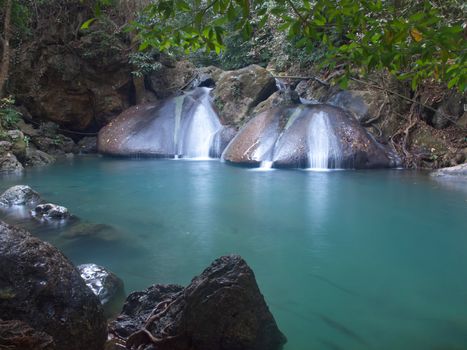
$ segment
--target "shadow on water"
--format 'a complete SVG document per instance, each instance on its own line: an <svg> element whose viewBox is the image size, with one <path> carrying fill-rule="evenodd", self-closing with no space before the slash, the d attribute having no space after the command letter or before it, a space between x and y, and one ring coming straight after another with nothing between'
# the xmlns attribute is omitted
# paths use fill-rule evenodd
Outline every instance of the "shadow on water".
<svg viewBox="0 0 467 350"><path fill-rule="evenodd" d="M316 279L329 285L342 292L352 296L358 296L359 294L347 288L336 283L325 277L315 274L309 273L308 275Z"/></svg>
<svg viewBox="0 0 467 350"><path fill-rule="evenodd" d="M288 313L300 319L301 319L307 323L312 324L319 320L339 334L342 335L360 345L366 347L370 346L368 342L361 336L356 332L346 325L343 324L339 321L321 313L312 311L313 312L309 313L315 317L309 317L309 316L295 310L290 309L274 303L270 302L268 303L275 308ZM318 342L322 343L331 349L340 349L338 345L336 344L321 338L317 338Z"/></svg>
<svg viewBox="0 0 467 350"><path fill-rule="evenodd" d="M330 327L332 328L339 333L348 337L349 338L362 345L367 346L369 345L365 339L364 339L354 331L349 328L348 326L344 325L338 321L322 314L318 313L316 315L326 324Z"/></svg>

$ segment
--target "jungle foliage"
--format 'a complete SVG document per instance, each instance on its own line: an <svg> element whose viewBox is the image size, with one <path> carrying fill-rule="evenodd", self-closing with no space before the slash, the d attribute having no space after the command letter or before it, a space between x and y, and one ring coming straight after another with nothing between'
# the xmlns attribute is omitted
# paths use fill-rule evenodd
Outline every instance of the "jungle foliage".
<svg viewBox="0 0 467 350"><path fill-rule="evenodd" d="M143 51L152 48L162 51L182 50L188 53L198 50L225 54L226 44L235 36L246 42L265 27L284 32L291 41L310 54L318 49L326 53L320 60L323 67L343 70L339 83L344 85L351 74L365 74L373 70L386 69L401 80L410 80L413 90L423 80L428 78L447 83L448 87L454 87L465 92L467 83L466 4L458 0L435 1L397 0L271 0L267 1L253 0L157 0L147 5L138 18L130 23L129 30L135 30L140 41L139 49Z"/></svg>

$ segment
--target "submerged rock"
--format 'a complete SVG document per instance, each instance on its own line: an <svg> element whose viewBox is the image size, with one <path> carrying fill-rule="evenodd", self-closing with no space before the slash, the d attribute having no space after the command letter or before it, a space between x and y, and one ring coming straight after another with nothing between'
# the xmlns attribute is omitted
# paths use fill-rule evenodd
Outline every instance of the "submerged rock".
<svg viewBox="0 0 467 350"><path fill-rule="evenodd" d="M51 203L41 204L36 206L32 213L35 218L47 220L62 220L66 219L70 217L70 213L66 207L61 206Z"/></svg>
<svg viewBox="0 0 467 350"><path fill-rule="evenodd" d="M53 339L56 349L79 350L85 349L96 350L102 350L106 337L106 326L102 308L97 298L86 285L76 269L61 252L52 246L32 236L28 232L0 222L0 315L4 321L17 320L27 323L34 331L44 333Z"/></svg>
<svg viewBox="0 0 467 350"><path fill-rule="evenodd" d="M15 205L20 205L31 206L39 203L41 199L39 194L30 187L26 185L18 185L10 188L5 191L0 197L0 205L8 207Z"/></svg>
<svg viewBox="0 0 467 350"><path fill-rule="evenodd" d="M131 293L125 304L121 315L110 326L112 334L125 338L127 348L155 349L168 350L279 350L287 340L280 331L259 290L253 272L240 256L225 256L216 260L199 276L194 278L189 286L185 288L173 285L166 286L156 285L142 292ZM151 340L147 332L152 336Z"/></svg>
<svg viewBox="0 0 467 350"><path fill-rule="evenodd" d="M123 113L101 130L98 137L98 148L99 152L112 155L127 156L178 157L196 158L201 157L205 158L223 152L217 148L222 144L215 141L218 135L224 129L212 107L208 88L198 88L184 95L169 99L164 102L141 105L130 108Z"/></svg>
<svg viewBox="0 0 467 350"><path fill-rule="evenodd" d="M340 109L329 105L319 104L315 105L301 105L294 108L286 107L280 107L262 112L248 123L238 134L225 150L222 158L228 162L251 165L258 165L262 162L272 162L274 167L292 167L325 169L334 168L367 168L390 167L395 165L391 152L375 141L373 137L359 124L357 120Z"/></svg>
<svg viewBox="0 0 467 350"><path fill-rule="evenodd" d="M83 264L76 267L86 284L99 299L104 308L105 316L110 316L115 313L116 307L120 306L124 299L124 288L123 281L110 271L103 267L93 264Z"/></svg>
<svg viewBox="0 0 467 350"><path fill-rule="evenodd" d="M119 233L115 228L109 225L76 220L76 222L71 225L66 227L60 234L61 237L69 239L73 239L85 237L92 237L99 238L105 240L113 240L117 238Z"/></svg>

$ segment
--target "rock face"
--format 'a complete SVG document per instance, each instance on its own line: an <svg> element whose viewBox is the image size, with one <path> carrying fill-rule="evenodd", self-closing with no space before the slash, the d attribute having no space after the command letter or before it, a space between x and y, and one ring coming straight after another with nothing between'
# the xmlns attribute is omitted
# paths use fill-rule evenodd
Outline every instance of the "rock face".
<svg viewBox="0 0 467 350"><path fill-rule="evenodd" d="M92 13L82 13L82 8L67 9L74 4L63 4L62 14L69 12L69 18L57 18L56 22L60 24L60 28L51 28L28 47L26 51L19 54L22 58L14 68L12 83L12 88L18 100L38 119L52 121L67 129L78 130L94 129L103 125L130 105L130 99L132 86L131 67L128 61L127 45L123 38L113 35L105 28L97 28L83 32L81 36L76 37L76 29L85 17ZM50 26L59 25L49 20Z"/></svg>
<svg viewBox="0 0 467 350"><path fill-rule="evenodd" d="M237 127L244 123L252 110L257 105L268 98L277 89L274 77L265 69L256 65L252 65L241 69L222 73L217 82L216 87L213 91L214 102L219 112L223 124L231 125Z"/></svg>
<svg viewBox="0 0 467 350"><path fill-rule="evenodd" d="M166 286L156 285L142 292L132 293L125 303L122 314L110 325L112 333L126 339L127 348L154 349L153 344L160 350L276 350L281 349L286 340L280 331L259 290L252 271L240 256L225 256L216 260L199 276L194 278L187 288L172 285ZM150 332L157 344L150 339L146 331Z"/></svg>
<svg viewBox="0 0 467 350"><path fill-rule="evenodd" d="M214 157L222 152L219 148L225 142L221 142L223 128L212 106L208 88L198 88L184 95L169 99L163 102L136 106L127 110L101 130L98 137L98 149L100 153L123 156L129 156L176 157L199 158Z"/></svg>
<svg viewBox="0 0 467 350"><path fill-rule="evenodd" d="M431 173L432 176L443 177L447 176L452 177L450 176L462 178L467 180L467 163L465 163L459 165L440 169L436 170Z"/></svg>
<svg viewBox="0 0 467 350"><path fill-rule="evenodd" d="M340 109L329 105L302 105L295 108L282 107L262 112L248 123L238 134L225 150L222 158L229 162L256 166L263 162L272 162L274 167L292 167L325 169L334 168L374 168L395 166L394 161L388 151L374 140L359 124L357 120Z"/></svg>
<svg viewBox="0 0 467 350"><path fill-rule="evenodd" d="M0 197L0 205L8 207L15 205L22 205L31 206L36 204L40 202L40 195L36 192L30 187L26 185L18 185L10 188L5 191Z"/></svg>
<svg viewBox="0 0 467 350"><path fill-rule="evenodd" d="M81 349L101 350L106 338L106 325L101 306L97 298L86 285L75 268L56 248L32 236L25 231L0 222L0 313L4 321L16 320L27 323L36 333L44 333L53 339L55 345L54 349L83 350Z"/></svg>
<svg viewBox="0 0 467 350"><path fill-rule="evenodd" d="M110 315L118 302L123 302L124 296L124 290L123 281L110 271L101 266L94 264L84 264L77 266L79 272L86 284L99 299L104 308L106 315Z"/></svg>

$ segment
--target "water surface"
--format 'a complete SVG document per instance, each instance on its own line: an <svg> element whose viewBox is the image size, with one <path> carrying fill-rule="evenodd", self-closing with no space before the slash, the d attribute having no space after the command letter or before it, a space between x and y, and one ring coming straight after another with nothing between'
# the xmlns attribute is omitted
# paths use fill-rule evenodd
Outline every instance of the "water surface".
<svg viewBox="0 0 467 350"><path fill-rule="evenodd" d="M42 169L29 171L22 177L3 177L0 183L1 190L15 184L28 184L41 193L45 200L67 206L71 212L86 220L113 225L117 232L103 237L68 239L59 237L60 230L42 230L38 235L58 246L76 264L93 262L110 268L124 280L127 291L142 289L154 283L179 283L185 285L220 255L234 253L242 255L254 270L260 287L281 329L288 336L287 350L332 349L424 350L429 349L467 349L467 337L467 184L446 185L419 173L395 170L314 172L293 170L258 171L228 166L216 161L128 160L98 158L76 158Z"/></svg>

